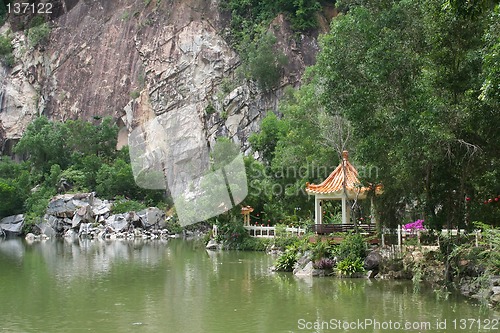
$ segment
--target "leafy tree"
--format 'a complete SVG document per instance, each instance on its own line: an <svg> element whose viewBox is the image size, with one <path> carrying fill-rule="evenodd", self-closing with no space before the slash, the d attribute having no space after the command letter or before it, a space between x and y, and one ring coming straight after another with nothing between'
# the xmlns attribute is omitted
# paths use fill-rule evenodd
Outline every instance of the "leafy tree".
<svg viewBox="0 0 500 333"><path fill-rule="evenodd" d="M292 25L292 28L296 31L303 31L317 27L316 13L322 8L317 0L280 0L276 1L270 0L229 0L221 2L221 8L226 12L231 14L230 29L231 39L233 43L238 44L246 38L253 39L260 27L267 25L274 18L280 13L286 14Z"/></svg>
<svg viewBox="0 0 500 333"><path fill-rule="evenodd" d="M315 15L321 8L320 2L313 0L295 0L291 2L294 5L290 11L290 19L293 29L297 31L306 31L317 27L317 23ZM286 3L290 3L290 1L283 1Z"/></svg>
<svg viewBox="0 0 500 333"><path fill-rule="evenodd" d="M96 190L98 195L110 198L118 195L131 198L135 197L140 190L135 183L131 167L128 163L121 159L117 159L112 165L103 164L98 172L96 181L97 183Z"/></svg>
<svg viewBox="0 0 500 333"><path fill-rule="evenodd" d="M464 214L464 196L474 181L471 169L491 162L485 155L478 160L476 154L484 144L480 131L473 129L480 123L473 120L481 115L477 112L481 70L482 35L486 25L485 14L481 12L471 14L465 3L457 2L467 14L438 0L418 1L380 1L344 1L340 4L348 11L332 21L331 31L321 39L322 50L314 69L317 91L321 92L321 103L327 112L345 117L353 127L352 145L359 161L376 165L379 169L380 180L384 183L385 192L382 202L385 223L401 223L407 204L417 205L428 221L435 226L459 224Z"/></svg>
<svg viewBox="0 0 500 333"><path fill-rule="evenodd" d="M263 120L260 133L253 135L250 140L253 149L260 153L265 165L258 167L252 165L252 172L257 175L252 180L252 190L259 194L256 201L260 200L259 205L264 213L264 223L269 220L273 223L286 220L287 223L296 223L303 219L309 219L313 214L313 201L309 200L304 190L306 181L319 183L338 165L338 159L334 147L330 146L318 130L321 120L321 108L315 86L311 84L306 84L298 91L289 93L287 97L279 107L284 116L279 120L274 114L269 113Z"/></svg>
<svg viewBox="0 0 500 333"><path fill-rule="evenodd" d="M59 189L62 178L73 185L73 191L97 191L99 195L108 198L123 196L142 201L143 204L154 205L162 204L165 199L163 191L157 191L140 189L135 183L130 164L128 149L124 148L120 151L116 151L116 144L118 129L110 117L103 118L97 125L79 120L70 120L64 123L50 121L45 117L39 117L29 125L24 135L14 149L15 153L27 158L25 163L15 163L7 158L0 158L0 178L2 189L2 198L5 198L0 206L0 214L11 214L23 211L27 214L27 222L34 222L44 214L49 200Z"/></svg>
<svg viewBox="0 0 500 333"><path fill-rule="evenodd" d="M31 165L34 170L43 174L47 174L50 170L51 165L56 164L60 165L64 170L69 164L69 152L65 147L66 138L62 132L63 124L49 121L47 117L41 116L33 121L27 128L23 136L19 142L13 149L16 154L27 156Z"/></svg>
<svg viewBox="0 0 500 333"><path fill-rule="evenodd" d="M268 112L266 116L262 121L260 127L260 132L252 134L249 139L253 149L261 153L263 160L270 164L274 157L276 147L279 141L285 133L284 122L280 121L277 117L273 112Z"/></svg>
<svg viewBox="0 0 500 333"><path fill-rule="evenodd" d="M0 157L0 218L11 215L22 213L25 199L27 198L30 192L30 176L25 163L15 163L8 158Z"/></svg>
<svg viewBox="0 0 500 333"><path fill-rule="evenodd" d="M484 35L485 48L482 54L483 60L484 80L481 89L480 99L498 110L498 108L500 101L500 5L496 5L496 6L489 16L489 25Z"/></svg>
<svg viewBox="0 0 500 333"><path fill-rule="evenodd" d="M66 146L69 150L82 156L87 156L94 155L99 157L108 161L112 160L116 153L116 149L118 129L112 118L108 116L103 118L99 124L95 125L89 122L78 120L69 120L64 123L64 133L66 140Z"/></svg>
<svg viewBox="0 0 500 333"><path fill-rule="evenodd" d="M22 200L19 200L19 195L18 195L16 187L12 185L6 180L0 178L0 196L2 199L0 202L0 217L4 217L6 216L13 215L20 212L22 208Z"/></svg>

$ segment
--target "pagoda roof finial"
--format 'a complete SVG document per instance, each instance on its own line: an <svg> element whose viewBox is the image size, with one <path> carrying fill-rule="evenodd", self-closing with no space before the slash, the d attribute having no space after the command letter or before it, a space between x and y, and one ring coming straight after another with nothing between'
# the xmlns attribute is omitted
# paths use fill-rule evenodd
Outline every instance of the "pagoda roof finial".
<svg viewBox="0 0 500 333"><path fill-rule="evenodd" d="M342 158L344 161L348 161L348 157L349 155L347 150L344 150L342 153Z"/></svg>

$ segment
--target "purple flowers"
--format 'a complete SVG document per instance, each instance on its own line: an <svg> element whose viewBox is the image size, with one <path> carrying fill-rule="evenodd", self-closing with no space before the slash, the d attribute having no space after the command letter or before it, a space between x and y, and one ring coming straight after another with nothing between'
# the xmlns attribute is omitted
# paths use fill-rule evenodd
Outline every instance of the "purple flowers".
<svg viewBox="0 0 500 333"><path fill-rule="evenodd" d="M335 267L335 260L330 258L321 258L313 263L313 267L319 269L331 269L334 265Z"/></svg>
<svg viewBox="0 0 500 333"><path fill-rule="evenodd" d="M402 227L406 230L411 231L423 230L426 230L424 226L423 227L424 220L420 219L417 220L411 223L406 224Z"/></svg>

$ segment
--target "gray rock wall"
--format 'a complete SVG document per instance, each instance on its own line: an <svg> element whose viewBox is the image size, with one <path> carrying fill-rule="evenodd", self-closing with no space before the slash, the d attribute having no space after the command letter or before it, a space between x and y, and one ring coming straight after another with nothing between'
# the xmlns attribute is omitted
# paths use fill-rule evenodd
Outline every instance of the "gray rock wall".
<svg viewBox="0 0 500 333"><path fill-rule="evenodd" d="M56 120L80 118L89 120L111 114L127 132L152 119L174 110L186 114L188 126L185 130L195 133L211 144L217 136L228 136L248 152L248 135L258 130L260 121L268 110L277 111L278 101L285 86L298 86L305 66L313 64L318 47L315 35L295 37L282 16L277 17L272 25L278 40L277 45L288 57L289 61L279 90L264 95L250 82L235 79L235 71L239 64L239 57L223 38L225 27L216 0L173 0L151 1L146 7L144 1L127 0L65 1L59 0L61 11L53 21L49 42L42 47L30 48L23 31L14 32L14 52L16 63L14 68L0 67L0 148L4 151L18 139L33 118L42 113ZM11 27L7 24L1 28L4 32ZM122 144L125 135L122 130Z"/></svg>

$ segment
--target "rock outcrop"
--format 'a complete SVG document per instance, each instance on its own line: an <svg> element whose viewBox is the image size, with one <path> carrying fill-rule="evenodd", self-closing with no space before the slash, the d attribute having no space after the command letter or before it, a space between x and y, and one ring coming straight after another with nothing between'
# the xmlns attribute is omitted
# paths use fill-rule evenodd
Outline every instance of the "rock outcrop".
<svg viewBox="0 0 500 333"><path fill-rule="evenodd" d="M166 222L169 218L158 208L152 207L136 212L132 211L124 214L111 214L112 203L95 197L93 193L78 193L76 194L64 194L53 197L49 203L46 213L42 220L36 225L39 232L38 236L31 234L26 235L28 240L40 240L48 237L63 236L70 238L78 237L96 239L132 239L136 238L153 239L167 237L172 234L166 227Z"/></svg>
<svg viewBox="0 0 500 333"><path fill-rule="evenodd" d="M20 214L21 215L15 215L6 217L0 220L0 236L16 236L21 234L24 224L24 215Z"/></svg>

